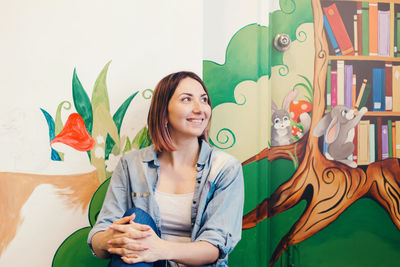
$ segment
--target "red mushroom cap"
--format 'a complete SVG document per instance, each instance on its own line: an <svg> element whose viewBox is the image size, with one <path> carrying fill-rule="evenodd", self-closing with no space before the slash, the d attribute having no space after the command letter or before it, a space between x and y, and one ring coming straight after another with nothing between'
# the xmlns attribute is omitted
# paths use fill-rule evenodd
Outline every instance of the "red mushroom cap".
<svg viewBox="0 0 400 267"><path fill-rule="evenodd" d="M291 102L289 108L290 115L294 122L295 121L297 124L300 114L301 114L305 112L307 113L311 111L312 110L312 106L310 102L301 100L300 101L294 100L296 101Z"/></svg>
<svg viewBox="0 0 400 267"><path fill-rule="evenodd" d="M95 140L89 134L86 129L83 118L77 113L72 113L68 118L66 123L62 131L52 140L50 144L58 143L62 143L67 145L79 151L87 151L93 148L95 144Z"/></svg>
<svg viewBox="0 0 400 267"><path fill-rule="evenodd" d="M303 134L301 133L303 132L302 129L294 125L292 127L292 134L293 136L297 136L300 137L299 134Z"/></svg>

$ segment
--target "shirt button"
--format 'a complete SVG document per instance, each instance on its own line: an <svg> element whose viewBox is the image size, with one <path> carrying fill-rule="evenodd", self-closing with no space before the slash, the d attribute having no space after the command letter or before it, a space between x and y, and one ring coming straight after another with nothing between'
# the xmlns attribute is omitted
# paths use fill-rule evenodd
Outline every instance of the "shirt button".
<svg viewBox="0 0 400 267"><path fill-rule="evenodd" d="M199 185L201 181L199 180L197 182Z"/></svg>
<svg viewBox="0 0 400 267"><path fill-rule="evenodd" d="M193 201L193 204L196 204L196 201Z"/></svg>

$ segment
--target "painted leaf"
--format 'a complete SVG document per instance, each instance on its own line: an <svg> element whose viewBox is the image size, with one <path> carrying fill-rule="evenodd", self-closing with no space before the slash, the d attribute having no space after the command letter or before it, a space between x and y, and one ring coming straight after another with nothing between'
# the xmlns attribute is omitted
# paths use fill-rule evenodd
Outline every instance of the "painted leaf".
<svg viewBox="0 0 400 267"><path fill-rule="evenodd" d="M131 150L132 148L131 142L128 136L127 139L125 147L123 150L124 153Z"/></svg>
<svg viewBox="0 0 400 267"><path fill-rule="evenodd" d="M130 104L133 99L138 93L138 91L134 93L130 96L130 97L123 102L123 103L118 109L113 116L113 119L117 128L119 135L120 131L121 125L126 112Z"/></svg>
<svg viewBox="0 0 400 267"><path fill-rule="evenodd" d="M61 132L63 128L63 124L61 118L61 111L63 107L65 108L63 109L69 110L71 107L71 103L68 101L63 101L58 105L57 109L55 123L55 135L57 135ZM64 106L65 105L63 104L67 104L67 106Z"/></svg>
<svg viewBox="0 0 400 267"><path fill-rule="evenodd" d="M97 78L94 87L92 95L92 109L95 110L100 104L104 105L104 106L109 113L110 109L109 100L106 83L107 73L111 61L109 61L104 67L103 69Z"/></svg>
<svg viewBox="0 0 400 267"><path fill-rule="evenodd" d="M102 260L96 257L94 257L87 243L87 237L92 227L86 227L80 229L76 231L67 238L61 245L57 250L53 259L52 267L62 267L69 266L80 267L95 266L100 267L104 267L108 266L109 260Z"/></svg>
<svg viewBox="0 0 400 267"><path fill-rule="evenodd" d="M59 142L70 146L79 151L87 151L93 148L95 143L94 139L90 136L86 129L83 119L78 113L72 113L68 118L63 130L51 141L51 144Z"/></svg>
<svg viewBox="0 0 400 267"><path fill-rule="evenodd" d="M41 108L41 110L44 115L48 125L49 131L49 136L50 142L54 139L55 135L55 125L54 121L52 117L48 112ZM52 147L51 150L51 160L56 161L61 161L63 155L59 155L59 153L55 150Z"/></svg>
<svg viewBox="0 0 400 267"><path fill-rule="evenodd" d="M72 84L73 98L74 104L76 111L80 114L83 119L85 123L86 128L89 134L91 134L92 130L93 120L93 115L92 106L88 96L83 88L83 87L76 73L76 69L74 69L73 79Z"/></svg>
<svg viewBox="0 0 400 267"><path fill-rule="evenodd" d="M93 227L96 222L98 215L99 214L104 201L105 196L111 179L107 179L101 184L94 194L89 205L89 221L91 226Z"/></svg>
<svg viewBox="0 0 400 267"><path fill-rule="evenodd" d="M144 145L148 139L148 131L146 126L145 126L137 133L132 142L132 147L136 149L138 149L142 148L142 145Z"/></svg>
<svg viewBox="0 0 400 267"><path fill-rule="evenodd" d="M120 150L120 142L118 132L114 122L109 112L103 104L99 104L94 111L93 122L93 129L92 136L96 139L96 144L95 148L91 150L91 162L93 166L95 166L98 172L100 183L106 179L105 164L105 158L108 154L106 156L105 147L108 134L115 143L115 146Z"/></svg>

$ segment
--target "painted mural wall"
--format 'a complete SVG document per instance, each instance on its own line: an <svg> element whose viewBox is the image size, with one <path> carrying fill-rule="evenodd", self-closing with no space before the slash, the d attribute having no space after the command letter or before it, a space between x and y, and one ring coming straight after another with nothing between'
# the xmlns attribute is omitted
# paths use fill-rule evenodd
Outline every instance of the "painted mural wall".
<svg viewBox="0 0 400 267"><path fill-rule="evenodd" d="M358 163L355 158L331 158L325 126L320 126L334 107L332 100L332 71L337 71L339 61L353 66L356 75L355 96L359 95L364 78L373 83L372 68L383 68L390 61L394 70L397 64L396 54L378 57L355 55L337 55L322 15L336 1L318 0L262 0L148 1L144 2L120 1L116 2L96 1L41 1L33 3L22 0L1 4L1 67L0 143L3 150L0 160L0 266L107 266L108 262L94 258L86 244L87 234L97 218L111 174L119 158L124 152L149 145L146 124L147 112L154 86L159 79L170 72L187 69L203 75L213 103L213 117L209 141L215 146L232 154L242 161L245 183L245 200L242 239L230 256L229 266L312 266L325 267L348 266L396 266L400 251L399 212L399 171L396 153L386 159L377 158L367 164ZM355 32L352 18L356 15L359 6L371 12L368 2L349 1L336 4L354 49ZM372 123L381 117L381 125L396 121L399 115L393 110L388 113L363 113L360 106L357 119ZM291 40L290 48L283 53L273 47L273 38L280 33L287 34ZM376 6L376 12L388 12L393 20L400 7L395 1L387 0ZM364 104L371 111L373 94ZM350 106L346 113L355 114L355 106Z"/></svg>
<svg viewBox="0 0 400 267"><path fill-rule="evenodd" d="M89 228L94 222L102 201L93 196L95 192L104 193L99 187L111 174L119 158L125 151L147 145L145 124L153 88L162 77L174 71L185 69L202 74L203 37L200 33L203 28L203 6L201 2L173 1L34 1L19 1L0 3L0 51L2 62L0 69L1 90L0 121L0 145L2 149L0 160L0 266L106 266L107 262L94 259L85 243Z"/></svg>

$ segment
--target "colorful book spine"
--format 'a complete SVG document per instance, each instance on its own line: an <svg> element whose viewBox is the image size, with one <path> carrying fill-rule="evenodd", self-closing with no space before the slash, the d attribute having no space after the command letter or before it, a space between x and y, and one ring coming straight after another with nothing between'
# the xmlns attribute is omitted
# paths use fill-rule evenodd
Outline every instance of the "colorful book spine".
<svg viewBox="0 0 400 267"><path fill-rule="evenodd" d="M361 85L357 99L355 103L355 109L359 109L360 107L361 101L363 97L365 90L367 82L367 79L363 79L363 81Z"/></svg>
<svg viewBox="0 0 400 267"><path fill-rule="evenodd" d="M378 54L378 7L377 3L371 2L369 2L369 55L372 56L377 56Z"/></svg>
<svg viewBox="0 0 400 267"><path fill-rule="evenodd" d="M324 25L325 29L330 41L335 54L338 55L342 55L342 54L339 47L335 37L327 19L325 15L323 15L324 19Z"/></svg>
<svg viewBox="0 0 400 267"><path fill-rule="evenodd" d="M384 69L378 68L373 68L373 89L372 87L373 95L373 110L376 111L383 111L385 110L384 103L384 91L383 94L383 99L382 96L382 90L384 90L385 89L381 87L384 81L382 82L382 78L384 78Z"/></svg>
<svg viewBox="0 0 400 267"><path fill-rule="evenodd" d="M396 156L396 133L395 122L392 122L392 153L394 159Z"/></svg>
<svg viewBox="0 0 400 267"><path fill-rule="evenodd" d="M372 89L371 90L372 86L370 83L367 83L366 85L364 94L363 94L359 108L360 110L363 106L364 107L367 105L368 99L371 93Z"/></svg>
<svg viewBox="0 0 400 267"><path fill-rule="evenodd" d="M400 112L400 66L398 66L394 65L393 67L392 65L392 111L395 112Z"/></svg>
<svg viewBox="0 0 400 267"><path fill-rule="evenodd" d="M340 60L338 60L337 63L337 105L344 105L345 92L344 83L345 82L344 77L344 61Z"/></svg>
<svg viewBox="0 0 400 267"><path fill-rule="evenodd" d="M365 56L369 56L369 5L368 1L364 1L361 3L362 9L362 34L362 55Z"/></svg>
<svg viewBox="0 0 400 267"><path fill-rule="evenodd" d="M382 159L382 118L380 117L378 117L376 121L377 121L376 128L376 145L377 161L381 161Z"/></svg>
<svg viewBox="0 0 400 267"><path fill-rule="evenodd" d="M355 130L355 134L353 139L354 151L353 150L352 160L358 164L358 126L357 126L353 129Z"/></svg>
<svg viewBox="0 0 400 267"><path fill-rule="evenodd" d="M354 48L344 24L340 14L335 3L331 5L323 8L325 14L330 25L337 42L343 56L344 55L354 55Z"/></svg>
<svg viewBox="0 0 400 267"><path fill-rule="evenodd" d="M353 74L352 83L352 104L351 108L354 109L355 109L356 97L356 93L357 81L356 74Z"/></svg>
<svg viewBox="0 0 400 267"><path fill-rule="evenodd" d="M353 30L354 28L353 32L354 44L354 55L357 56L359 55L358 48L358 29L357 14L353 16Z"/></svg>
<svg viewBox="0 0 400 267"><path fill-rule="evenodd" d="M332 70L331 73L331 104L332 108L338 105L337 102L337 70Z"/></svg>
<svg viewBox="0 0 400 267"><path fill-rule="evenodd" d="M357 147L357 155L358 153L357 160L357 164L360 165L367 165L370 163L369 156L370 155L369 148L370 150L369 143L369 133L370 129L368 120L361 120L358 125L357 140L358 138Z"/></svg>
<svg viewBox="0 0 400 267"><path fill-rule="evenodd" d="M385 125L380 126L382 127L382 160L389 158L389 154L388 139L388 127L389 126Z"/></svg>
<svg viewBox="0 0 400 267"><path fill-rule="evenodd" d="M392 144L393 146L392 139L393 139L392 132L392 121L390 120L388 120L387 128L388 130L388 156L389 158L393 158L393 149Z"/></svg>
<svg viewBox="0 0 400 267"><path fill-rule="evenodd" d="M400 158L400 121L396 121L395 124L396 140L396 158Z"/></svg>
<svg viewBox="0 0 400 267"><path fill-rule="evenodd" d="M351 65L344 65L344 102L345 106L351 109L352 107L353 102L352 98L353 84L353 66Z"/></svg>
<svg viewBox="0 0 400 267"><path fill-rule="evenodd" d="M375 124L372 123L368 126L370 126L369 133L369 162L371 163L375 161L375 139L376 141L375 134Z"/></svg>
<svg viewBox="0 0 400 267"><path fill-rule="evenodd" d="M327 74L326 85L326 110L331 110L331 60L328 60Z"/></svg>
<svg viewBox="0 0 400 267"><path fill-rule="evenodd" d="M393 107L393 100L392 77L392 63L390 62L386 62L385 65L385 81L384 85L385 91L385 110L388 111L392 111Z"/></svg>
<svg viewBox="0 0 400 267"><path fill-rule="evenodd" d="M389 57L390 51L390 11L388 10L389 11L378 10L378 56L382 56Z"/></svg>
<svg viewBox="0 0 400 267"><path fill-rule="evenodd" d="M357 36L358 50L358 55L363 55L362 36L362 3L360 2L358 2L356 3L357 7L357 12L356 10L357 16L357 32L358 38Z"/></svg>
<svg viewBox="0 0 400 267"><path fill-rule="evenodd" d="M396 38L395 49L396 53L395 56L398 57L400 56L400 13L399 11L396 15L395 23L396 29Z"/></svg>
<svg viewBox="0 0 400 267"><path fill-rule="evenodd" d="M390 3L390 42L390 46L389 50L390 52L389 56L392 57L394 57L394 41L395 43L394 35L395 31L394 28L394 23L395 19L394 14L394 3Z"/></svg>

